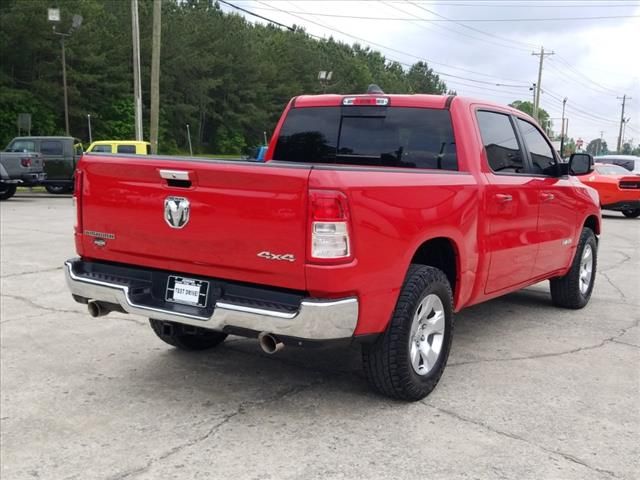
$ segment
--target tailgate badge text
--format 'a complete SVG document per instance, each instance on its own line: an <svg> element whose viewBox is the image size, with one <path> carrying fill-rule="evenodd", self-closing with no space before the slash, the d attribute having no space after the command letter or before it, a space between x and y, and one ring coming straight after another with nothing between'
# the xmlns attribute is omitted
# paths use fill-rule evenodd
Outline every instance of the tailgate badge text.
<svg viewBox="0 0 640 480"><path fill-rule="evenodd" d="M258 252L257 256L264 259L273 260L295 262L295 256L292 254L275 254L267 251L263 251L259 253Z"/></svg>

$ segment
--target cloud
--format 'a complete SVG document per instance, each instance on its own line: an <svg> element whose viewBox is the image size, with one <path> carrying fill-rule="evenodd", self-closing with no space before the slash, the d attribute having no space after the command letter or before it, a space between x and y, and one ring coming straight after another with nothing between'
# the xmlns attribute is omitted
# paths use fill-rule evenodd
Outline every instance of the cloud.
<svg viewBox="0 0 640 480"><path fill-rule="evenodd" d="M555 55L546 57L543 72L541 106L549 111L559 130L563 97L568 97L566 115L569 119L569 136L588 140L599 137L602 130L608 145L616 146L620 113L620 101L616 97L625 94L634 98L628 103L626 117L631 117L626 137L640 143L640 23L638 3L619 0L586 3L507 0L501 3L490 0L456 0L455 4L442 2L400 2L393 0L382 2L357 1L279 0L267 2L252 0L241 2L242 7L288 25L300 25L313 34L370 46L383 52L387 58L413 64L420 58L428 61L431 67L440 72L464 78L442 75L445 82L460 94L505 103L518 99L529 100L531 96L528 86L537 80L539 57L531 55L534 48L543 45L547 51L554 51ZM629 18L582 21L468 22L465 27L452 22L434 22L382 21L307 15L302 13L285 13L276 9L292 12L307 12L352 16L420 18L484 19L593 17L599 16L627 15ZM222 5L224 11L234 11Z"/></svg>

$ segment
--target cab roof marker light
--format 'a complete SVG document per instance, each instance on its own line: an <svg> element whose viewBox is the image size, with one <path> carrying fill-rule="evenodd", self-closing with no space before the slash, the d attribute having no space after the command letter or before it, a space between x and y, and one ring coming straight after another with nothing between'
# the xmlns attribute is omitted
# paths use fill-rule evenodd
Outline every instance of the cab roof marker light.
<svg viewBox="0 0 640 480"><path fill-rule="evenodd" d="M342 101L342 106L356 106L360 105L377 106L389 106L389 97L345 97Z"/></svg>

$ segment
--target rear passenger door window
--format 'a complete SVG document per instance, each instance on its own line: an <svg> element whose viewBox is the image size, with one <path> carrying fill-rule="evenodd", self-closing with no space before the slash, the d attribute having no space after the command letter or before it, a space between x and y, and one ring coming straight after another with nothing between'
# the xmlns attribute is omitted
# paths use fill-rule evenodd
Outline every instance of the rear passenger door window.
<svg viewBox="0 0 640 480"><path fill-rule="evenodd" d="M136 149L135 145L118 145L117 148L117 153L134 154L136 153Z"/></svg>
<svg viewBox="0 0 640 480"><path fill-rule="evenodd" d="M63 146L61 141L57 141L43 140L40 147L40 153L44 155L52 155L59 156L63 155Z"/></svg>
<svg viewBox="0 0 640 480"><path fill-rule="evenodd" d="M538 128L529 122L518 118L517 123L524 142L526 145L531 157L532 169L533 174L555 175L556 170L556 160L553 153L553 149L546 140Z"/></svg>
<svg viewBox="0 0 640 480"><path fill-rule="evenodd" d="M509 115L495 112L485 111L477 111L477 118L490 169L497 173L525 173L524 162L524 156L515 131Z"/></svg>
<svg viewBox="0 0 640 480"><path fill-rule="evenodd" d="M99 153L112 153L112 145L95 145L92 150L92 152Z"/></svg>

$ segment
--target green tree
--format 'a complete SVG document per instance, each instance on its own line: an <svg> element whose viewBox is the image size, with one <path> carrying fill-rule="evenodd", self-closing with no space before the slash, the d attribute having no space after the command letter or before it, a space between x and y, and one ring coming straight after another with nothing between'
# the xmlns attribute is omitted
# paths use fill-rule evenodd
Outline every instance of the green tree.
<svg viewBox="0 0 640 480"><path fill-rule="evenodd" d="M606 141L599 138L590 141L586 148L587 153L594 155L604 155L608 154L608 149Z"/></svg>
<svg viewBox="0 0 640 480"><path fill-rule="evenodd" d="M371 82L391 93L446 93L448 87L426 63L419 62L407 69L399 63L388 61L382 53L358 44L351 45L334 39L318 40L296 26L292 31L269 25L249 23L242 15L223 13L213 0L165 0L162 4L161 112L159 148L164 154L187 150L186 123L189 127L195 151L213 153L236 153L263 141L263 131L271 134L282 111L291 97L312 93L363 93ZM83 15L83 24L66 41L70 126L72 135L88 140L87 114L91 114L94 139L125 139L134 136L130 2L123 0L56 0L62 16L58 31L68 31L73 13ZM64 121L60 39L53 34L46 10L53 5L50 0L1 0L0 8L0 141L7 143L15 134L18 113L32 113L34 134L57 134L64 132ZM140 26L143 99L143 125L147 124L151 51L151 22L141 21ZM151 18L154 0L139 0L140 19ZM319 70L333 71L333 79L326 85L321 85L317 78Z"/></svg>
<svg viewBox="0 0 640 480"><path fill-rule="evenodd" d="M539 107L538 114L539 125L552 137L552 128L553 124L547 111ZM517 109L533 117L533 103L529 101L523 101L517 100L508 105Z"/></svg>

